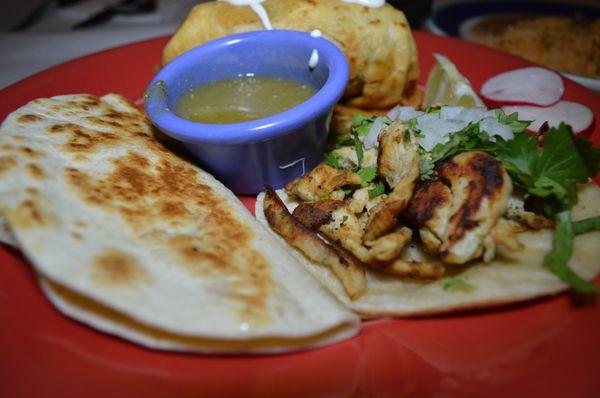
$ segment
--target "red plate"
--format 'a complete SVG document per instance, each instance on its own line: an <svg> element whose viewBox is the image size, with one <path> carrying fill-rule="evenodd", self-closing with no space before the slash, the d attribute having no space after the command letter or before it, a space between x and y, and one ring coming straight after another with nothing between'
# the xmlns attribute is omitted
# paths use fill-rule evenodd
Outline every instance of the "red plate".
<svg viewBox="0 0 600 398"><path fill-rule="evenodd" d="M566 294L490 310L414 319L365 322L360 336L326 348L294 354L250 357L185 355L148 350L93 330L60 315L43 296L26 261L16 252L0 245L0 397L123 397L210 396L363 397L367 396L512 397L600 397L600 383L597 362L600 358L600 303L577 308ZM133 99L139 98L156 70L166 37L120 47L75 60L33 76L1 91L0 119L33 98L72 93L90 93L98 95L117 91ZM415 32L422 67L421 84L433 64L433 51L447 55L478 89L485 79L500 72L528 65L525 61L467 42ZM596 115L600 115L600 97L573 82L565 81L565 97L589 105ZM593 135L596 146L600 141L600 123ZM243 198L247 206L253 207L254 198Z"/></svg>

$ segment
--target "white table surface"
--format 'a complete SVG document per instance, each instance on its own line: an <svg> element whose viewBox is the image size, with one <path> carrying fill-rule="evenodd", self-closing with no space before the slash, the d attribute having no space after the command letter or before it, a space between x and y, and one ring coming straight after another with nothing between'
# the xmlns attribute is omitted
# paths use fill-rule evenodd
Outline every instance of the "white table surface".
<svg viewBox="0 0 600 398"><path fill-rule="evenodd" d="M73 31L70 27L92 15L112 1L105 0L89 0L67 8L53 7L40 21L24 32L0 32L0 50L3 55L0 59L0 89L38 72L71 59L102 50L124 44L159 36L172 34L184 19L193 5L202 0L157 0L157 10L150 14L143 14L131 16L117 16L110 21L96 27Z"/></svg>

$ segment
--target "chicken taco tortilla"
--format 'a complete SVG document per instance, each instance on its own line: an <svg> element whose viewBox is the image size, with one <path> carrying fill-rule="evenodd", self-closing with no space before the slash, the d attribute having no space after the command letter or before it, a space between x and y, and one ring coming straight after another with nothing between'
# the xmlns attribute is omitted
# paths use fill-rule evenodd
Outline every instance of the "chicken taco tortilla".
<svg viewBox="0 0 600 398"><path fill-rule="evenodd" d="M595 293L598 287L588 282L600 272L600 233L597 229L600 213L600 188L590 181L598 169L598 151L586 138L575 138L567 125L551 129L543 135L544 146L523 130L528 124L498 110L449 106L419 111L409 108L398 108L387 118L357 117L349 133L339 137L323 163L303 177L289 183L279 193L268 188L257 200L256 215L293 248L294 253L312 274L348 306L365 317L416 315L503 304L560 292L571 287L582 293Z"/></svg>

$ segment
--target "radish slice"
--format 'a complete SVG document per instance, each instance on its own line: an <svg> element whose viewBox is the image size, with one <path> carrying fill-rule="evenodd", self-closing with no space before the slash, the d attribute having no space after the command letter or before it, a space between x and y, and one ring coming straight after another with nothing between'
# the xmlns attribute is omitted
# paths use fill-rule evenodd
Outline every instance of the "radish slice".
<svg viewBox="0 0 600 398"><path fill-rule="evenodd" d="M564 87L562 79L558 74L547 69L538 67L528 67L503 73L495 76L487 80L481 87L481 94L484 100L490 108L506 105L531 105L548 106L554 104L560 100L564 92Z"/></svg>
<svg viewBox="0 0 600 398"><path fill-rule="evenodd" d="M525 106L505 106L501 108L507 115L512 113L517 112L520 120L529 120L533 122L526 129L537 133L542 125L547 122L550 127L558 127L561 122L563 122L570 125L574 133L579 135L590 136L594 129L594 115L591 109L586 106L579 103L568 101L560 101L554 105L547 107Z"/></svg>

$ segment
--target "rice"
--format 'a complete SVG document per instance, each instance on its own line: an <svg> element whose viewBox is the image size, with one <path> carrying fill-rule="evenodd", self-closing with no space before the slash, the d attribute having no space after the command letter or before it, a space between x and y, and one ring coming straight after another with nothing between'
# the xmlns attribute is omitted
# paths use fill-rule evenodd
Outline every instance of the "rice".
<svg viewBox="0 0 600 398"><path fill-rule="evenodd" d="M555 70L569 72L590 77L600 77L600 18L586 24L569 18L550 16L519 21L509 26L499 35L487 36L484 43L497 49L502 50Z"/></svg>

